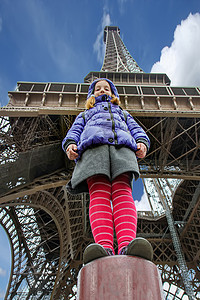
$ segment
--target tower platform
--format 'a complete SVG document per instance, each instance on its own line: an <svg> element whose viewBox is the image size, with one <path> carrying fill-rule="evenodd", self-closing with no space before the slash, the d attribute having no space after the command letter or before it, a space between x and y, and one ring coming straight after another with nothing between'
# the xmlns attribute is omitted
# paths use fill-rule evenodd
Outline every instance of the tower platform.
<svg viewBox="0 0 200 300"><path fill-rule="evenodd" d="M121 256L117 255L115 256L98 259L87 264L80 271L78 277L78 286L77 300L106 300L104 299L113 300L162 300L164 299L160 274L155 264L142 258L129 256Z"/></svg>

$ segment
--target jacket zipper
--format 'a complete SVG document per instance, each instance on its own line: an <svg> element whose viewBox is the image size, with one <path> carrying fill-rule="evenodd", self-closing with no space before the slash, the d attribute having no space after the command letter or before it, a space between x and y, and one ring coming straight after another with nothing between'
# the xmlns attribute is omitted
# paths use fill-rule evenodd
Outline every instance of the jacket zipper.
<svg viewBox="0 0 200 300"><path fill-rule="evenodd" d="M114 123L113 113L111 111L111 104L112 103L108 102L108 105L111 118L112 124L112 132L113 130L115 144L118 144L117 139L117 135L115 131L115 121Z"/></svg>

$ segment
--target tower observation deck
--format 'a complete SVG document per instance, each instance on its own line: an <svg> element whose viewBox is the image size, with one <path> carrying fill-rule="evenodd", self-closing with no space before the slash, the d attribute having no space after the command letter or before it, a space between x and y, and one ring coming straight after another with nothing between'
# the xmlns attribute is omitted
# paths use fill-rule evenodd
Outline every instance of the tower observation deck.
<svg viewBox="0 0 200 300"><path fill-rule="evenodd" d="M118 89L122 107L126 109L146 131L151 141L151 147L146 157L139 160L140 171L150 208L149 211L138 211L138 228L137 235L149 239L154 249L153 262L159 267L166 299L195 299L200 297L200 277L199 273L200 249L200 107L200 87L170 87L170 80L166 74L150 74L143 72L127 50L120 36L119 27L106 26L104 32L104 41L107 47L101 71L87 73L82 83L48 82L18 82L16 91L9 91L9 103L1 108L0 129L1 150L0 155L0 223L6 231L10 241L12 256L11 274L5 299L75 299L76 291L77 275L82 265L83 252L86 246L93 241L89 221L89 198L87 194L73 196L68 194L65 187L70 178L75 164L68 160L61 149L61 142L79 112L83 111L89 85L95 78L104 77L113 81Z"/></svg>

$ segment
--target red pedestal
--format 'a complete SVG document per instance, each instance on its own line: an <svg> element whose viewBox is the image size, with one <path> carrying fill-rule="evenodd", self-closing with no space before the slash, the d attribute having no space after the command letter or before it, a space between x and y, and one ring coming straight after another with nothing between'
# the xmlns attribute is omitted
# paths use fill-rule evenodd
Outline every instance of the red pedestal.
<svg viewBox="0 0 200 300"><path fill-rule="evenodd" d="M121 256L116 255L116 256L101 258L87 264L80 271L78 277L78 286L77 300L149 300L162 300L164 299L163 295L162 284L159 272L155 264L139 257Z"/></svg>

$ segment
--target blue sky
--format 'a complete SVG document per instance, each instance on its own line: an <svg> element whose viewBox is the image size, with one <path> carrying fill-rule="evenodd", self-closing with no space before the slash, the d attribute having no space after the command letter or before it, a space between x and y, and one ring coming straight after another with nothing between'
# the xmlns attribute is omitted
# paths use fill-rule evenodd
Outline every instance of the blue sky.
<svg viewBox="0 0 200 300"><path fill-rule="evenodd" d="M15 88L17 81L28 81L83 82L84 77L91 71L97 71L101 69L103 61L98 59L97 53L94 49L94 44L99 45L101 59L102 57L102 30L105 25L119 26L122 38L130 53L145 72L150 72L154 64L160 60L161 52L163 48L171 46L176 28L182 21L187 19L190 13L194 15L200 11L200 0L194 0L106 0L97 1L81 0L70 1L66 0L53 1L49 0L20 0L16 1L6 0L0 0L0 101L1 107L7 103L7 92Z"/></svg>
<svg viewBox="0 0 200 300"><path fill-rule="evenodd" d="M99 71L102 67L104 52L102 31L105 25L119 26L122 38L130 53L145 72L162 72L167 73L171 80L173 85L192 86L200 86L200 0L194 0L92 0L59 0L55 1L51 0L0 0L0 107L8 103L7 92L15 89L17 81L56 82L83 82L85 76L91 71ZM8 246L4 247L6 238L0 229L0 295L5 292L5 282L9 275L5 262L8 256Z"/></svg>

